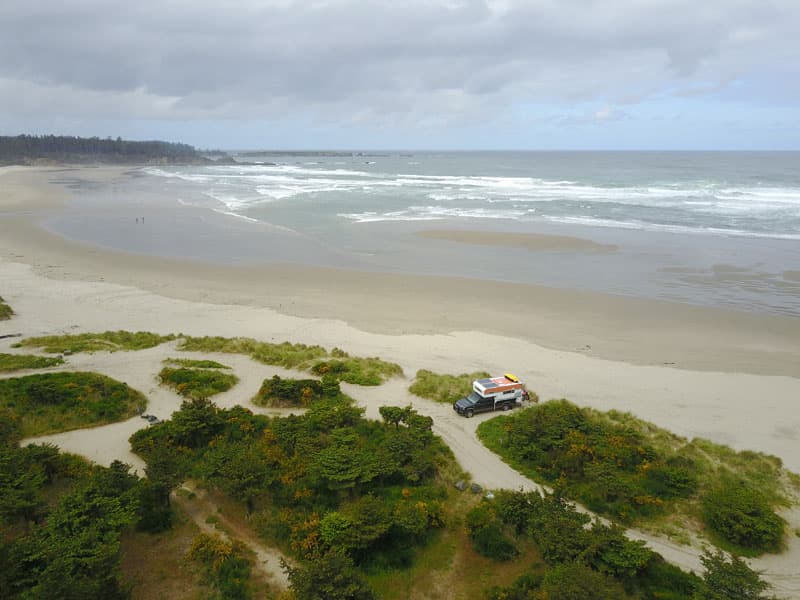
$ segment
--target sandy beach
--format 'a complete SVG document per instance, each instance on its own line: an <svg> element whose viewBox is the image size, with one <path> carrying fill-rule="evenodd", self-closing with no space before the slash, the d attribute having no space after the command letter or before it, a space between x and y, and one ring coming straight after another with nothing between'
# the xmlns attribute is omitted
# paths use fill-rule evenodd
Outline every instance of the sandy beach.
<svg viewBox="0 0 800 600"><path fill-rule="evenodd" d="M401 364L408 379L421 367L450 374L471 371L514 372L544 399L565 397L583 406L627 411L686 437L703 437L741 449L756 450L779 456L789 469L800 473L800 319L510 283L477 284L474 280L374 273L321 268L272 265L222 266L116 252L60 238L41 228L38 223L54 212L68 210L66 188L49 182L65 172L51 169L0 169L0 295L16 310L16 318L0 323L0 335L19 333L25 336L120 329L201 335L248 336L268 341L289 341L340 347L354 354L380 357ZM396 380L378 389L347 389L373 415L380 404L412 403L435 418L435 427L478 481L490 487L517 487L526 481L482 448L473 433L481 418L466 420L453 415L451 408L411 398L406 391L408 380ZM166 418L179 404L177 396L157 386L155 374L162 359L176 354L169 345L125 355L71 356L70 368L95 369L129 383L149 396L149 411ZM118 457L140 467L140 461L125 449L130 433L144 424L138 419L100 429L95 436L85 431L55 435L61 446L105 464ZM757 568L766 568L779 593L800 595L800 576L795 562L800 553L800 539L791 534L787 553L753 562ZM247 403L262 379L278 371L242 357L223 357L244 381L219 401L223 405ZM127 176L122 168L81 169L81 178L109 181ZM678 563L697 567L697 554L691 551ZM0 340L0 351L7 351L14 338ZM663 552L687 553L676 546ZM796 512L788 516L798 527Z"/></svg>

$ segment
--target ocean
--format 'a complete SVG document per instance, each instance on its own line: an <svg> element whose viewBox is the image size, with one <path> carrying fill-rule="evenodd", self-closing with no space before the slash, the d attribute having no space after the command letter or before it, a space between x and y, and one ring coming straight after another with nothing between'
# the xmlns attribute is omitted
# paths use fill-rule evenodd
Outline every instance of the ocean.
<svg viewBox="0 0 800 600"><path fill-rule="evenodd" d="M130 180L99 189L85 189L76 202L85 208L80 217L65 215L51 220L48 226L66 236L124 250L226 263L283 262L405 273L467 277L589 290L800 316L800 153L702 152L492 152L250 153L235 155L242 165L164 166L142 168ZM419 236L429 230L573 236L617 247L614 252L593 252L565 247L537 252L498 240L490 246ZM138 214L151 217L146 230L129 227Z"/></svg>

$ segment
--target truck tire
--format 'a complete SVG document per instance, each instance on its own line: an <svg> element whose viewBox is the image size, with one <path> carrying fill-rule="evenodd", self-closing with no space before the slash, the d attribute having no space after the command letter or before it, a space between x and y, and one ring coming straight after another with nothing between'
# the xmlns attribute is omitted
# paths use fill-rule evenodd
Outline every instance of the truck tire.
<svg viewBox="0 0 800 600"><path fill-rule="evenodd" d="M512 409L512 407L511 403L507 402L503 404L502 410L507 411Z"/></svg>
<svg viewBox="0 0 800 600"><path fill-rule="evenodd" d="M465 412L465 417L470 418L474 416L474 411L471 409L467 409Z"/></svg>

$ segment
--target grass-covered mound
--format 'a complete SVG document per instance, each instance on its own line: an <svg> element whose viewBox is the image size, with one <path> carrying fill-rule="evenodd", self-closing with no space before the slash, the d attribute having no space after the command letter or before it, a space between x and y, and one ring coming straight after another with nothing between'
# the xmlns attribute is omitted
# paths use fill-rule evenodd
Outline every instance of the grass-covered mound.
<svg viewBox="0 0 800 600"><path fill-rule="evenodd" d="M485 372L464 373L459 375L439 374L424 369L417 372L415 380L409 388L410 392L420 397L430 399L438 402L451 403L469 394L472 390L472 384L474 380L490 377L489 373Z"/></svg>
<svg viewBox="0 0 800 600"><path fill-rule="evenodd" d="M189 398L207 398L230 389L238 382L238 378L232 374L215 369L176 367L164 367L159 374L159 379L163 384L173 388L180 395Z"/></svg>
<svg viewBox="0 0 800 600"><path fill-rule="evenodd" d="M111 352L123 350L128 351L147 349L175 339L173 334L163 336L148 332L107 331L100 333L89 333L69 335L34 337L24 339L13 347L35 347L40 348L49 353L110 351Z"/></svg>
<svg viewBox="0 0 800 600"><path fill-rule="evenodd" d="M449 489L440 479L457 470L450 450L431 432L432 420L409 409L398 423L367 421L351 399L341 395L316 401L302 416L278 417L258 416L240 407L223 411L207 400L188 401L167 421L136 432L131 438L132 449L147 461L149 474L173 483L190 476L244 504L250 513L250 520L264 538L283 549L301 563L292 580L295 589L305 589L331 568L356 586L363 586L361 575L374 569L403 569L413 563L415 552L442 528Z"/></svg>
<svg viewBox="0 0 800 600"><path fill-rule="evenodd" d="M401 367L397 364L384 361L376 357L352 357L347 353L335 347L331 353L332 358L315 363L311 369L312 373L322 376L331 376L340 381L365 386L376 386L380 385L393 376L402 376L403 372Z"/></svg>
<svg viewBox="0 0 800 600"><path fill-rule="evenodd" d="M64 362L62 358L52 357L44 357L33 355L25 355L4 353L0 353L0 372L8 372L26 369L35 369L46 368L60 365Z"/></svg>
<svg viewBox="0 0 800 600"><path fill-rule="evenodd" d="M172 366L176 366L188 368L219 369L230 369L231 367L212 360L200 360L176 358L169 358L164 361L165 364Z"/></svg>
<svg viewBox="0 0 800 600"><path fill-rule="evenodd" d="M110 423L124 420L142 412L147 402L143 395L126 384L100 374L85 372L63 372L38 374L0 380L0 407L18 419L20 432L24 436L39 435Z"/></svg>
<svg viewBox="0 0 800 600"><path fill-rule="evenodd" d="M310 346L303 344L293 344L288 342L278 343L261 342L250 338L227 338L215 336L208 337L185 337L178 346L178 350L191 351L232 353L249 355L254 359L265 364L280 366L287 368L306 368L315 360L327 356L327 351L320 346Z"/></svg>
<svg viewBox="0 0 800 600"><path fill-rule="evenodd" d="M328 377L322 380L308 379L284 379L276 375L271 378L264 380L260 389L253 401L256 405L274 407L301 407L306 408L316 401L326 397L330 398L338 396L340 392L339 385L335 379Z"/></svg>
<svg viewBox="0 0 800 600"><path fill-rule="evenodd" d="M8 304L4 301L2 297L0 297L0 320L8 320L13 316L14 312Z"/></svg>
<svg viewBox="0 0 800 600"><path fill-rule="evenodd" d="M523 473L553 486L567 497L580 501L592 510L627 523L653 523L659 519L702 520L714 539L728 549L751 555L767 551L780 551L785 523L774 513L777 506L787 503L788 479L779 459L752 452L738 452L700 440L689 441L625 414L613 411L605 413L579 407L560 399L524 410L513 416L492 419L479 425L478 435L486 445Z"/></svg>
<svg viewBox="0 0 800 600"><path fill-rule="evenodd" d="M325 348L316 345L294 344L287 342L277 344L259 341L249 338L199 337L185 337L178 348L184 351L197 351L235 353L245 354L262 363L300 370L307 370L319 376L328 375L334 376L337 380L355 384L372 386L382 384L390 377L404 374L400 366L374 357L369 358L353 357L336 347L329 353Z"/></svg>

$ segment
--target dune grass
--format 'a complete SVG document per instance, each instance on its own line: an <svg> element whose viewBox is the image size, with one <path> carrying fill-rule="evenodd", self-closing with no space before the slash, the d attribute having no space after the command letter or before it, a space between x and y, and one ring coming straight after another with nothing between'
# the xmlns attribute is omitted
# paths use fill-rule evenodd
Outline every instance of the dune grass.
<svg viewBox="0 0 800 600"><path fill-rule="evenodd" d="M779 551L783 545L784 524L774 511L779 507L790 504L797 491L793 480L778 458L754 452L741 452L701 439L688 440L625 413L611 411L606 413L576 406L560 399L524 410L513 416L494 418L480 424L477 433L482 442L523 474L558 488L566 497L579 501L595 512L642 526L657 525L665 519L679 520L687 524L702 522L704 531L719 547L747 556Z"/></svg>
<svg viewBox="0 0 800 600"><path fill-rule="evenodd" d="M146 397L126 384L100 374L88 372L61 372L38 374L0 380L0 407L18 420L21 436L39 435L110 423L124 420L142 412L146 405Z"/></svg>
<svg viewBox="0 0 800 600"><path fill-rule="evenodd" d="M376 357L352 357L347 353L335 347L331 353L332 358L318 362L311 367L311 372L320 376L330 375L340 381L365 386L377 386L382 384L388 379L394 376L403 376L403 371L399 365L382 360Z"/></svg>
<svg viewBox="0 0 800 600"><path fill-rule="evenodd" d="M473 380L490 377L489 373L485 372L464 373L459 375L439 374L424 369L417 372L415 380L409 388L410 392L420 397L444 403L451 403L469 394L472 390Z"/></svg>
<svg viewBox="0 0 800 600"><path fill-rule="evenodd" d="M179 395L192 399L207 398L228 390L238 382L238 378L232 374L213 369L206 369L179 367L178 368L164 367L158 375L163 384L173 388Z"/></svg>
<svg viewBox="0 0 800 600"><path fill-rule="evenodd" d="M330 353L323 347L316 345L294 344L287 342L277 343L260 342L251 338L195 337L185 337L177 348L183 351L194 351L236 353L245 354L262 363L291 369L306 370L320 376L327 374L334 376L337 380L360 385L378 386L393 376L402 376L403 372L399 365L387 362L375 357L353 357L339 348L334 348Z"/></svg>
<svg viewBox="0 0 800 600"><path fill-rule="evenodd" d="M63 359L59 357L44 357L33 355L27 355L0 353L0 372L8 372L26 369L35 369L46 368L60 365L64 363Z"/></svg>
<svg viewBox="0 0 800 600"><path fill-rule="evenodd" d="M61 353L68 352L72 353L106 351L112 352L119 351L131 351L147 349L168 341L175 340L176 336L171 334L163 336L155 333L147 332L108 331L100 333L89 333L69 335L35 337L23 339L12 347L31 347L42 348L45 353Z"/></svg>
<svg viewBox="0 0 800 600"><path fill-rule="evenodd" d="M8 304L4 300L1 296L0 298L0 320L8 320L13 316L14 312Z"/></svg>
<svg viewBox="0 0 800 600"><path fill-rule="evenodd" d="M184 351L200 351L245 354L262 363L290 368L304 368L315 360L327 356L327 352L322 346L299 344L293 344L288 342L278 343L261 342L251 338L228 338L216 336L208 336L204 337L184 337L177 349Z"/></svg>
<svg viewBox="0 0 800 600"><path fill-rule="evenodd" d="M162 361L167 365L189 368L216 369L230 369L231 367L212 360L200 360L176 358L169 358Z"/></svg>

